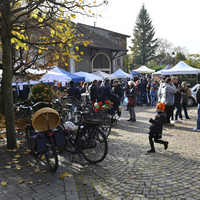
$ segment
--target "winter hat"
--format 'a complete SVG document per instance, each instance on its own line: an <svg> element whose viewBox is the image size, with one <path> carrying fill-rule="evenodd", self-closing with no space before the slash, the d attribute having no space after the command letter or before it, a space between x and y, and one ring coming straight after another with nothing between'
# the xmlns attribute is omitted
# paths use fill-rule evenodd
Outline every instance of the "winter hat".
<svg viewBox="0 0 200 200"><path fill-rule="evenodd" d="M160 103L156 105L156 109L157 108L164 111L165 109L165 104L164 103Z"/></svg>

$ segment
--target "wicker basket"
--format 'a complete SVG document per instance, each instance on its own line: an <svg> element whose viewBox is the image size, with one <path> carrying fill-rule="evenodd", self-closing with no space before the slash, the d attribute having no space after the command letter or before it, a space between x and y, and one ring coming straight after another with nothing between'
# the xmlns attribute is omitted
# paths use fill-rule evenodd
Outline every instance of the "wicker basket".
<svg viewBox="0 0 200 200"><path fill-rule="evenodd" d="M42 132L46 131L51 130L57 127L60 122L60 118L58 112L51 108L47 107L39 110L35 113L32 120L32 124L34 128L35 129L41 132Z"/></svg>

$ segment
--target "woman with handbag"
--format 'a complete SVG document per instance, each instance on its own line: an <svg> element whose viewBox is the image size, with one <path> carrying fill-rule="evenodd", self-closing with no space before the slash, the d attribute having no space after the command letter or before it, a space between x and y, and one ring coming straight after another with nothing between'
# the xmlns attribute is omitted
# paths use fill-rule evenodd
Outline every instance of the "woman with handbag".
<svg viewBox="0 0 200 200"><path fill-rule="evenodd" d="M136 117L134 108L136 104L136 97L137 93L136 89L137 90L133 81L129 81L128 83L129 87L128 92L127 98L128 96L128 104L130 116L130 119L126 121L136 122L134 121L136 121Z"/></svg>

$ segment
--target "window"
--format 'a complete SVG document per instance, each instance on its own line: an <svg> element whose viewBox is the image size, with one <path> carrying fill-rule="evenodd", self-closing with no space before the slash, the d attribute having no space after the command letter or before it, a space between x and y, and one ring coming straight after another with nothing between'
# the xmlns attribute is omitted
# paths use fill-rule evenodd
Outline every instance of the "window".
<svg viewBox="0 0 200 200"><path fill-rule="evenodd" d="M108 58L104 55L102 54L100 54L96 56L93 63L93 68L96 69L102 69L109 68L109 62Z"/></svg>
<svg viewBox="0 0 200 200"><path fill-rule="evenodd" d="M121 60L119 59L117 59L117 66L121 66Z"/></svg>
<svg viewBox="0 0 200 200"><path fill-rule="evenodd" d="M119 38L117 40L117 44L120 45L121 45L121 42Z"/></svg>

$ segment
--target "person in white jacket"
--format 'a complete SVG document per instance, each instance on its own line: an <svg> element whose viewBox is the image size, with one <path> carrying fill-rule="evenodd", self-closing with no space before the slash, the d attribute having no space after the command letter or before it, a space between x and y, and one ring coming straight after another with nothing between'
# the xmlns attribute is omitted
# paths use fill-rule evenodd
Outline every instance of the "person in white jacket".
<svg viewBox="0 0 200 200"><path fill-rule="evenodd" d="M165 105L165 112L167 116L166 119L165 125L175 125L171 123L170 122L170 117L172 116L174 101L175 103L175 95L174 95L177 91L176 87L175 87L171 78L169 77L168 76L165 80L165 84L164 82L160 87L160 90L158 91L160 98L160 102L164 103Z"/></svg>

